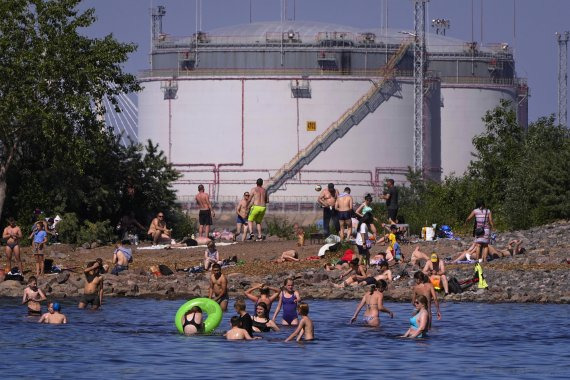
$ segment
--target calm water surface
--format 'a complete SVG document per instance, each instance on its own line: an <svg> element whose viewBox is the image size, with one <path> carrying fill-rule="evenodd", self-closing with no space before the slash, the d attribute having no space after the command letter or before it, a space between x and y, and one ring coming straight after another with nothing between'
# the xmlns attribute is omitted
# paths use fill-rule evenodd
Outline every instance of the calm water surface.
<svg viewBox="0 0 570 380"><path fill-rule="evenodd" d="M0 368L4 378L125 378L129 379L184 378L298 378L311 379L334 378L364 379L371 378L465 378L476 379L499 378L519 379L570 378L570 332L569 328L570 305L458 304L442 304L443 320L435 322L428 339L412 340L396 338L407 330L412 308L410 304L387 304L396 314L393 320L382 313L382 328L376 329L347 324L356 306L357 301L310 301L310 315L315 323L316 341L307 343L282 343L292 328L284 328L281 332L261 334L264 340L248 342L226 342L221 335L188 337L177 334L172 318L183 301L165 301L134 299L107 299L103 309L97 312L76 310L76 303L62 303L70 324L65 326L38 325L34 319L25 316L25 307L17 305L17 301L4 299L0 301ZM233 313L227 313L217 331L220 335L229 326L229 319ZM252 311L253 305L249 302L247 311Z"/></svg>

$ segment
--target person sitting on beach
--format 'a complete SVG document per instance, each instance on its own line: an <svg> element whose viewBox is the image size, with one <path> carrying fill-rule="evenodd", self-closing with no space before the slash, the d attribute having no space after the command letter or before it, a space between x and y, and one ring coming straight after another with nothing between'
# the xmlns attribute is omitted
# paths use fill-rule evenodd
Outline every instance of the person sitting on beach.
<svg viewBox="0 0 570 380"><path fill-rule="evenodd" d="M118 275L121 271L128 270L128 266L131 261L132 263L132 250L124 245L131 243L128 239L124 241L116 241L116 248L113 254L113 262L114 266L111 272L114 275Z"/></svg>
<svg viewBox="0 0 570 380"><path fill-rule="evenodd" d="M344 253L342 257L333 265L329 264L325 264L324 268L329 271L336 270L341 270L349 268L349 263L353 260L354 254L354 253L351 249L347 249Z"/></svg>
<svg viewBox="0 0 570 380"><path fill-rule="evenodd" d="M41 316L41 306L40 302L47 299L43 291L37 287L37 278L34 276L30 276L28 280L28 286L25 288L22 300L22 305L27 304L28 314L30 316Z"/></svg>
<svg viewBox="0 0 570 380"><path fill-rule="evenodd" d="M19 269L23 271L22 261L20 255L20 248L19 243L23 236L20 227L16 225L16 222L14 218L10 217L8 220L8 225L3 231L2 237L6 240L6 246L5 250L8 264L7 268L12 269L12 255L14 255L17 264Z"/></svg>
<svg viewBox="0 0 570 380"><path fill-rule="evenodd" d="M430 257L425 253L420 250L419 246L416 246L411 256L410 262L413 268L417 264L420 269L421 267L421 262L418 261L420 260L425 260L426 263L430 261Z"/></svg>
<svg viewBox="0 0 570 380"><path fill-rule="evenodd" d="M48 313L43 314L40 319L38 323L55 324L67 324L67 319L65 315L61 313L61 308L60 304L56 302L57 303L49 303L48 309Z"/></svg>
<svg viewBox="0 0 570 380"><path fill-rule="evenodd" d="M256 306L262 303L266 305L269 314L272 304L280 295L281 289L276 288L268 286L263 283L260 284L256 285L245 291L245 296L253 302L254 302ZM259 290L260 295L256 296L252 293L257 290ZM270 290L274 292L273 294L270 294Z"/></svg>
<svg viewBox="0 0 570 380"><path fill-rule="evenodd" d="M292 278L288 278L284 281L284 285L281 292L279 294L279 299L277 307L275 311L272 319L275 320L278 314L283 306L283 312L281 324L283 325L294 326L298 324L298 315L296 309L297 304L302 300L298 291L294 290L294 281Z"/></svg>
<svg viewBox="0 0 570 380"><path fill-rule="evenodd" d="M40 276L44 274L44 249L47 242L47 233L44 228L44 222L37 222L35 229L31 234L29 238L34 240L32 242L34 255L36 262L36 275Z"/></svg>
<svg viewBox="0 0 570 380"><path fill-rule="evenodd" d="M237 316L232 316L230 320L231 329L227 331L224 335L227 340L251 340L253 339L249 333L244 329L239 327L240 323L240 318Z"/></svg>
<svg viewBox="0 0 570 380"><path fill-rule="evenodd" d="M296 336L296 340L299 341L304 337L304 341L309 341L314 340L314 328L313 321L308 317L309 309L309 305L301 301L298 305L298 312L301 316L301 320L295 330L285 341L286 342L293 340Z"/></svg>
<svg viewBox="0 0 570 380"><path fill-rule="evenodd" d="M352 236L352 223L353 203L353 199L350 194L350 187L345 187L344 192L339 194L336 200L334 208L337 210L340 227L339 233L341 241L345 241L345 228L347 229L346 240L349 240Z"/></svg>
<svg viewBox="0 0 570 380"><path fill-rule="evenodd" d="M431 328L432 322L432 309L431 307L432 303L435 304L436 310L436 315L438 320L441 320L441 315L440 308L436 292L428 276L424 273L418 270L414 275L414 279L416 284L412 290L412 305L418 296L422 296L426 298L428 303L427 309L428 311L428 328Z"/></svg>
<svg viewBox="0 0 570 380"><path fill-rule="evenodd" d="M104 277L100 274L103 266L101 261L98 259L94 262L87 263L87 267L84 271L85 277L86 279L84 289L84 293L79 303L78 308L81 309L85 309L90 303L93 310L97 309L102 305L103 293L103 287Z"/></svg>
<svg viewBox="0 0 570 380"><path fill-rule="evenodd" d="M376 281L384 280L388 283L392 282L393 277L392 272L389 268L389 265L387 261L381 261L378 265L379 274L374 277Z"/></svg>
<svg viewBox="0 0 570 380"><path fill-rule="evenodd" d="M445 266L436 253L432 253L429 261L427 261L422 271L430 277L430 279L436 290L439 290L441 284L443 287L445 294L449 294L448 283L447 278L445 274Z"/></svg>
<svg viewBox="0 0 570 380"><path fill-rule="evenodd" d="M246 240L248 229L248 223L247 219L249 214L249 210L248 205L250 195L247 191L243 194L243 198L239 202L236 208L236 215L237 213L236 222L236 231L235 235L234 240L242 233L242 241Z"/></svg>
<svg viewBox="0 0 570 380"><path fill-rule="evenodd" d="M182 319L182 323L183 329L185 335L192 335L202 333L204 330L203 318L203 314L202 309L198 306L194 306L187 312L185 314Z"/></svg>
<svg viewBox="0 0 570 380"><path fill-rule="evenodd" d="M172 239L171 238L171 230L167 229L166 224L164 220L164 213L160 211L152 221L147 233L153 241L153 245L157 245L161 243L171 243Z"/></svg>
<svg viewBox="0 0 570 380"><path fill-rule="evenodd" d="M249 335L253 337L253 324L252 319L250 315L246 310L246 303L244 298L240 296L236 300L234 304L234 310L238 313L239 319L239 327L247 331Z"/></svg>
<svg viewBox="0 0 570 380"><path fill-rule="evenodd" d="M261 302L256 305L256 313L252 320L253 331L258 332L268 332L272 330L275 331L280 331L279 327L278 327L273 320L269 319L268 314L269 316L269 311L266 304Z"/></svg>
<svg viewBox="0 0 570 380"><path fill-rule="evenodd" d="M349 277L340 284L333 284L335 287L342 288L348 285L351 286L356 286L359 282L366 281L364 282L372 281L368 275L366 267L360 263L359 259L355 257L349 264L349 269L345 273L341 274L340 278L341 280L349 275L354 272L354 275Z"/></svg>
<svg viewBox="0 0 570 380"><path fill-rule="evenodd" d="M229 301L227 286L227 279L225 275L221 271L221 265L215 262L212 267L210 278L209 294L208 297L216 301L224 312L227 310L228 299Z"/></svg>
<svg viewBox="0 0 570 380"><path fill-rule="evenodd" d="M211 268L213 264L219 264L223 263L221 262L219 257L219 253L216 248L215 242L210 240L207 244L207 249L204 254L204 268L207 272Z"/></svg>
<svg viewBox="0 0 570 380"><path fill-rule="evenodd" d="M364 316L364 323L372 327L378 327L380 324L380 320L379 315L381 311L389 314L392 319L395 315L387 308L383 304L383 292L387 287L387 283L383 280L379 280L371 285L370 290L363 297L350 321L351 324L357 319L358 315L365 304L367 307Z"/></svg>
<svg viewBox="0 0 570 380"><path fill-rule="evenodd" d="M296 251L294 250L288 250L283 252L280 258L275 261L279 263L286 262L296 262L300 261L300 260Z"/></svg>
<svg viewBox="0 0 570 380"><path fill-rule="evenodd" d="M428 319L429 315L428 308L428 302L425 296L420 295L414 302L414 306L417 308L413 315L410 319L410 327L402 337L417 338L423 338L427 334L428 328Z"/></svg>

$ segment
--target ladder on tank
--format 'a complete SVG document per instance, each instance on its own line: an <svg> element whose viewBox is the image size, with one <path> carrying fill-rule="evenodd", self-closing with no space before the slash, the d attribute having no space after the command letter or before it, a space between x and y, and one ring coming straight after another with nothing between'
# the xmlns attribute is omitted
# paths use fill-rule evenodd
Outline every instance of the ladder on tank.
<svg viewBox="0 0 570 380"><path fill-rule="evenodd" d="M316 138L304 149L298 153L287 163L270 178L266 193L270 194L278 190L284 183L295 175L305 166L312 162L317 155L326 150L338 139L343 137L352 127L358 124L370 113L374 112L382 103L386 101L397 92L399 88L394 76L396 66L404 56L408 48L412 45L413 41L408 40L403 42L382 71L383 79L378 83L374 82L369 91L365 94L336 121L331 124L323 133Z"/></svg>

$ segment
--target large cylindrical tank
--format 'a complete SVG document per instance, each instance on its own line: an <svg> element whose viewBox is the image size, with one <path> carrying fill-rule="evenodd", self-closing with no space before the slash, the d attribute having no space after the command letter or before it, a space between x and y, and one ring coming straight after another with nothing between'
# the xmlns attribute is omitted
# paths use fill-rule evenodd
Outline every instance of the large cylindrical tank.
<svg viewBox="0 0 570 380"><path fill-rule="evenodd" d="M372 89L379 87L382 94L389 93L378 107L367 105L365 117L287 181L274 195L291 200L316 197L315 186L333 182L341 189L348 185L358 198L369 192L380 192L385 178L395 178L397 182L404 181L407 168L414 164L414 133L413 49L408 49L395 64L392 75L394 87L385 85L387 63L404 46L409 46L410 40L397 31L368 30L329 24L290 21L256 23L219 29L185 38L172 38L163 34L154 39L151 57L152 67L139 76L144 88L139 97L138 133L140 142L152 139L185 176L177 183L179 197L195 195L197 185L202 183L217 200L232 198L253 186L257 178L271 180L279 170L294 161L299 152L308 147L344 114L353 120L362 118L362 107L355 113L355 104ZM479 47L461 41L440 36L429 36L427 43L429 61L424 104L424 169L432 179L440 179L441 173L462 172L470 160L456 151L467 152L473 136L484 128L481 119L485 111L496 106L501 96L509 96L509 88L515 85L513 55L503 47ZM502 92L496 92L496 82L504 83Z"/></svg>

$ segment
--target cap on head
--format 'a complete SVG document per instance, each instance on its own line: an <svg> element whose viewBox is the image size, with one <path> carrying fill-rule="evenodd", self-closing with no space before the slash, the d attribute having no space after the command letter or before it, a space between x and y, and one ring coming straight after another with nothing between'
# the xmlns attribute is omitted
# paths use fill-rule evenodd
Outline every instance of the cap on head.
<svg viewBox="0 0 570 380"><path fill-rule="evenodd" d="M61 307L59 303L55 302L52 306L53 310L59 312L61 309Z"/></svg>
<svg viewBox="0 0 570 380"><path fill-rule="evenodd" d="M437 262L438 260L438 255L436 253L432 253L432 254L430 258L432 262Z"/></svg>

